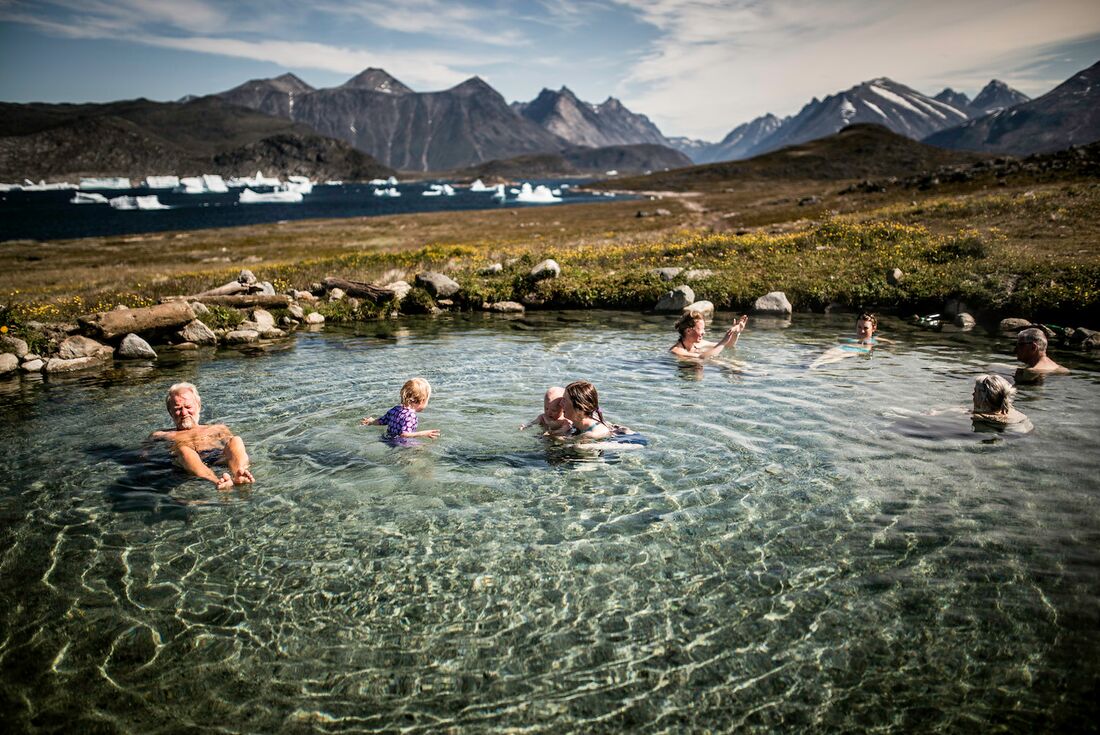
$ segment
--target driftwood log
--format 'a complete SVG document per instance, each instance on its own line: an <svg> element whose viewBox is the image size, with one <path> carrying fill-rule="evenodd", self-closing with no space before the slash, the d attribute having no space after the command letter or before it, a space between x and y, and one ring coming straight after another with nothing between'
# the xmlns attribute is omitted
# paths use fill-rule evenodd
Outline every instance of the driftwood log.
<svg viewBox="0 0 1100 735"><path fill-rule="evenodd" d="M348 296L370 300L375 303L380 303L395 299L397 294L393 290L365 282L351 281L335 277L327 277L322 282L323 287L328 291L338 287L345 292Z"/></svg>
<svg viewBox="0 0 1100 735"><path fill-rule="evenodd" d="M144 334L175 330L195 319L194 314L188 303L164 303L157 306L96 313L78 317L78 322L85 333L107 340L113 340L124 336L129 333Z"/></svg>
<svg viewBox="0 0 1100 735"><path fill-rule="evenodd" d="M163 303L176 302L198 302L203 304L237 308L286 308L291 302L290 296L285 295L254 294L248 295L243 294L237 295L210 295L198 294L187 296L173 296L162 299Z"/></svg>

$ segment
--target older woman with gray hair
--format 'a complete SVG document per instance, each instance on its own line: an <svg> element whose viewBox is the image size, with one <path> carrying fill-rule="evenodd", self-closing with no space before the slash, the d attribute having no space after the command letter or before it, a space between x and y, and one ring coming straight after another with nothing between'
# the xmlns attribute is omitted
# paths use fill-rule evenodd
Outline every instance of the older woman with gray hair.
<svg viewBox="0 0 1100 735"><path fill-rule="evenodd" d="M1014 385L1007 379L999 375L985 374L976 378L973 393L973 406L971 414L974 421L1005 428L1011 427L1016 431L1029 432L1033 427L1027 417L1012 406L1016 391Z"/></svg>

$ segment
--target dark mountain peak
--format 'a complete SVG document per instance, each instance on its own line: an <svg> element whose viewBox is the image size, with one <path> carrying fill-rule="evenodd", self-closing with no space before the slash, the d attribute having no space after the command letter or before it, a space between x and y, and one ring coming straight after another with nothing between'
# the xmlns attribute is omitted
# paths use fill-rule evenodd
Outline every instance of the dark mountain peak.
<svg viewBox="0 0 1100 735"><path fill-rule="evenodd" d="M1002 81L994 79L985 86L974 99L971 104L972 114L979 115L987 114L1001 109L1005 109L1029 101L1029 97L1012 88Z"/></svg>
<svg viewBox="0 0 1100 735"><path fill-rule="evenodd" d="M300 93L314 91L314 88L292 73L288 72L272 79L267 81L271 82L273 87L280 91Z"/></svg>
<svg viewBox="0 0 1100 735"><path fill-rule="evenodd" d="M562 97L579 103L580 101L576 95L571 89L564 85L560 89L556 94Z"/></svg>
<svg viewBox="0 0 1100 735"><path fill-rule="evenodd" d="M971 101L965 93L958 92L948 87L933 97L934 100L945 103L962 110L967 111L971 103Z"/></svg>
<svg viewBox="0 0 1100 735"><path fill-rule="evenodd" d="M484 94L488 93L496 96L500 96L497 91L480 77L476 75L445 91L465 96L470 96Z"/></svg>
<svg viewBox="0 0 1100 735"><path fill-rule="evenodd" d="M414 91L408 87L382 69L370 67L350 79L341 86L345 88L361 89L388 94L410 94Z"/></svg>
<svg viewBox="0 0 1100 735"><path fill-rule="evenodd" d="M613 96L609 96L605 101L596 106L596 112L614 112L621 111L626 109L622 102Z"/></svg>

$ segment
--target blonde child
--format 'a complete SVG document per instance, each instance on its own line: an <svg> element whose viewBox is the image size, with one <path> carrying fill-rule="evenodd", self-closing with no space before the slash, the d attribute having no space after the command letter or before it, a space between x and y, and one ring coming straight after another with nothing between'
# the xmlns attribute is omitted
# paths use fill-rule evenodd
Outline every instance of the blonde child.
<svg viewBox="0 0 1100 735"><path fill-rule="evenodd" d="M387 427L386 438L415 438L419 437L438 438L441 432L436 429L418 431L418 413L424 410L428 404L431 394L431 385L424 378L414 378L407 381L402 387L400 395L402 404L393 407L381 418L368 417L361 420L361 425L381 425Z"/></svg>
<svg viewBox="0 0 1100 735"><path fill-rule="evenodd" d="M548 388L544 395L544 412L530 422L520 425L520 431L537 425L544 428L546 434L553 436L563 436L568 434L573 428L572 422L564 417L563 397L566 389L556 386Z"/></svg>

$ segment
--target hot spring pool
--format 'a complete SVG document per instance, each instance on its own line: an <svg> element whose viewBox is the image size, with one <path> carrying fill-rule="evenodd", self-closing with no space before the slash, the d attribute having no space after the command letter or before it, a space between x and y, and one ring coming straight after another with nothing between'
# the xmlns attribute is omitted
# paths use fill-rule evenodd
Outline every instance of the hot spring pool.
<svg viewBox="0 0 1100 735"><path fill-rule="evenodd" d="M882 332L899 343L811 373L805 365L851 330L851 317L796 316L793 327L751 321L733 356L745 367L681 367L665 352L675 339L671 318L596 312L532 314L520 319L478 314L313 332L269 353L211 353L89 377L0 383L0 685L4 718L15 730L122 732L507 732L857 731L908 732L1068 731L1095 728L1100 667L1100 375L1095 364L1057 355L1074 373L1021 388L1017 404L1037 428L1024 437L973 432L966 417L911 415L968 403L974 375L1012 362L1005 339L912 332L888 321ZM140 452L144 436L169 424L162 402L167 386L184 379L200 386L206 422L225 421L247 441L258 483L223 495ZM544 387L582 378L596 383L606 415L647 435L650 446L634 451L577 452L549 446L517 426L539 414ZM404 378L425 375L435 388L420 428L439 428L441 439L393 449L356 421L392 407Z"/></svg>

